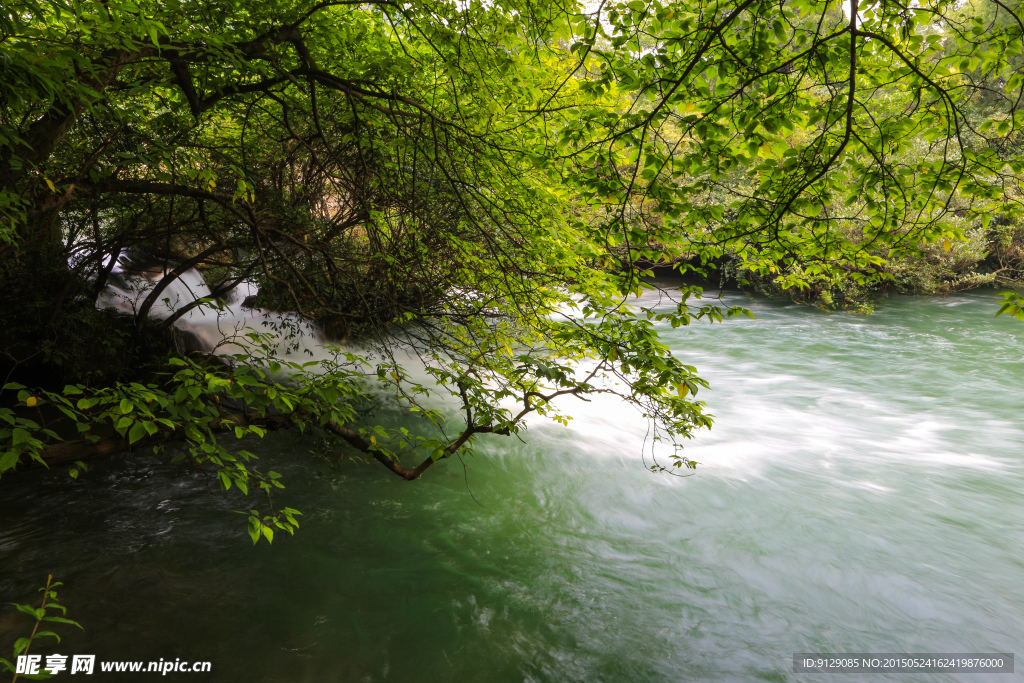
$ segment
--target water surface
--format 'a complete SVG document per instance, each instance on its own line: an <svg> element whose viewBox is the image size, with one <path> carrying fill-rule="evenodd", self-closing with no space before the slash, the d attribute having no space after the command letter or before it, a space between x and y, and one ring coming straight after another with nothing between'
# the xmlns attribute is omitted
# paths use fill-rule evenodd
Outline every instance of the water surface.
<svg viewBox="0 0 1024 683"><path fill-rule="evenodd" d="M311 457L326 444L288 431L243 444L287 477L288 488L273 501L305 512L300 533L252 548L239 514L247 499L218 493L216 481L143 452L98 462L76 483L63 472L33 472L0 480L0 601L28 602L50 572L63 581L68 614L86 627L49 651L93 654L107 660L209 659L212 675L169 675L168 680L271 682L386 681L835 681L837 675L792 674L793 652L1013 652L1024 639L1024 424L1022 324L995 316L995 295L986 292L939 298L891 297L870 317L729 296L725 302L746 304L758 317L663 331L675 351L713 384L701 393L717 423L687 448L700 467L689 479L655 475L643 467L645 423L610 400L576 408L570 428L532 423L524 442L491 436L477 459L439 463L419 482L404 484L378 465ZM6 656L28 620L0 610L0 654ZM1021 680L1021 675L910 676L914 681ZM873 676L869 680L908 680L908 675Z"/></svg>

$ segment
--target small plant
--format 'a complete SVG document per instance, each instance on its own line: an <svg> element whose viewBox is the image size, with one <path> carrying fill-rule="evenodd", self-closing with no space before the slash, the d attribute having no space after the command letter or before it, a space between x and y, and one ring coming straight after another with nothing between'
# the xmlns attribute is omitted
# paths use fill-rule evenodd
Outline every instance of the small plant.
<svg viewBox="0 0 1024 683"><path fill-rule="evenodd" d="M1024 321L1024 297L1013 291L1006 291L999 294L1004 300L999 310L996 314L996 317L1006 313L1020 321Z"/></svg>
<svg viewBox="0 0 1024 683"><path fill-rule="evenodd" d="M35 624L31 633L27 638L19 638L14 644L12 660L17 661L20 656L27 656L32 644L37 638L52 637L60 643L60 637L52 631L38 631L42 622L53 622L70 624L82 629L80 624L63 616L57 616L49 613L50 610L60 611L61 615L66 614L66 608L57 602L56 588L63 585L61 582L54 582L52 573L48 578L46 586L39 591L45 593L40 608L35 608L29 605L10 603L18 610L35 619ZM14 683L21 677L28 679L37 680L50 678L53 674L42 670L35 673L20 673L14 663L0 657L0 666L14 674L12 681Z"/></svg>

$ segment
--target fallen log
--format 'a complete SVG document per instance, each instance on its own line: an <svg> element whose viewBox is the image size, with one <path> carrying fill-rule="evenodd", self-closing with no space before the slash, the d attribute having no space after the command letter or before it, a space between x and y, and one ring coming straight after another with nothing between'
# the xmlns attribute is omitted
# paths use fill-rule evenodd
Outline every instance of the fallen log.
<svg viewBox="0 0 1024 683"><path fill-rule="evenodd" d="M61 442L44 447L39 454L47 466L54 465L64 465L76 462L108 456L135 448L143 448L170 441L183 439L182 431L178 430L173 432L141 439L132 444L120 437L105 437L95 441L84 439ZM292 421L290 416L281 415L253 416L242 414L233 414L223 416L222 421L228 421L232 424L219 426L217 431L227 431L235 426L248 426L252 425L276 429L287 425ZM44 466L34 459L30 465L37 467Z"/></svg>
<svg viewBox="0 0 1024 683"><path fill-rule="evenodd" d="M77 461L110 455L128 449L128 444L126 440L118 438L102 438L95 442L86 439L62 442L48 446L40 451L40 455L47 465L53 465L68 464ZM42 465L37 461L31 463L37 467Z"/></svg>

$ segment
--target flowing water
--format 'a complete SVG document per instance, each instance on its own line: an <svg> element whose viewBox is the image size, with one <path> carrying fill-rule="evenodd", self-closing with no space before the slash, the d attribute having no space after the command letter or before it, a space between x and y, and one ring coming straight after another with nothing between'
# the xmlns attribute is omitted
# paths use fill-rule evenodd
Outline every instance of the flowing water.
<svg viewBox="0 0 1024 683"><path fill-rule="evenodd" d="M688 479L651 474L642 467L643 420L615 403L580 404L570 428L534 423L521 441L493 436L475 460L438 463L420 482L405 484L378 465L308 457L324 448L317 438L283 431L244 445L285 476L289 487L274 500L305 512L300 532L254 548L243 529L245 498L217 492L216 481L143 452L97 462L75 483L63 472L32 471L0 481L0 601L28 602L50 572L66 583L61 598L86 630L60 629L65 641L47 651L96 654L99 660L209 660L211 674L170 674L168 680L311 683L342 681L836 681L837 674L793 674L793 652L1014 652L1024 640L1024 363L1024 326L996 317L992 291L940 298L893 297L867 318L727 295L726 302L746 304L758 317L663 331L678 355L701 370L713 388L700 394L717 420L713 430L697 435L687 453L702 464ZM1016 675L837 675L843 680L1023 680ZM0 656L31 622L10 609L0 612ZM97 674L92 680L156 680L157 674Z"/></svg>
<svg viewBox="0 0 1024 683"><path fill-rule="evenodd" d="M179 333L178 342L182 350L192 349L219 355L266 355L253 335L260 335L278 357L301 362L314 355L321 361L333 356L320 343L320 336L315 326L294 313L278 313L244 306L246 298L259 292L254 282L239 281L216 302L211 297L211 290L200 271L190 268L168 282L148 311L148 318L160 320L166 319L183 307L202 299L209 303L186 310L173 324ZM95 302L98 309L111 309L134 316L142 310L151 293L178 264L147 253L135 253L125 250L111 266L111 275Z"/></svg>

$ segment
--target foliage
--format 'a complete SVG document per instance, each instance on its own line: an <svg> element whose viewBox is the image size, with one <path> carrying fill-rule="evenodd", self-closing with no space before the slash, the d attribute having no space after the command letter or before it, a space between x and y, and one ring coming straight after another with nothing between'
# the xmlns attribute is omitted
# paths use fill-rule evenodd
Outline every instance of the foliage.
<svg viewBox="0 0 1024 683"><path fill-rule="evenodd" d="M17 392L17 406L37 409L39 421L24 418L9 408L0 408L0 418L8 425L0 431L0 444L4 444L0 473L13 469L24 455L46 466L41 453L48 443L64 441L55 429L71 427L88 442L99 442L103 433L114 434L130 446L150 444L161 450L164 442L172 439L184 441L184 452L173 456L172 461L190 460L193 466L212 473L225 491L234 486L247 496L250 485L267 494L269 514L251 508L249 526L271 541L274 527L294 533L297 511L287 508L274 513L270 492L283 487L278 472L262 472L251 464L255 456L245 450L229 451L220 435L227 431L239 440L249 435L264 436L267 427L286 422L302 428L309 424L346 423L353 419L355 406L363 397L362 375L353 369L358 360L350 354L340 354L333 359L300 363L269 358L270 347L265 343L256 346L264 355L237 354L230 364L214 363L202 364L191 358L169 358L167 371L156 377L160 382L144 385L136 382L97 388L81 385L67 385L61 391L29 390L20 384L8 383L2 390ZM289 373L290 381L280 382L281 373ZM48 422L42 409L50 407ZM254 334L255 343L267 341Z"/></svg>
<svg viewBox="0 0 1024 683"><path fill-rule="evenodd" d="M1020 214L1024 23L1001 1L997 22L983 8L937 0L917 4L746 0L628 0L588 9L569 0L399 3L376 1L19 0L0 9L0 295L23 339L2 349L12 372L54 364L69 320L94 320L93 304L123 249L148 250L162 286L193 266L220 280L214 300L243 280L256 283L258 305L315 319L336 340L358 340L365 352L330 367L278 367L273 357L226 365L167 355L166 334L188 306L160 321L149 317L162 287L152 290L114 347L140 356L118 372L89 374L67 363L50 386L7 385L2 469L67 436L23 414L29 399L44 401L84 433L99 436L100 428L134 443L184 437L190 460L216 473L224 488L279 485L220 442L230 422L224 401L258 421L232 428L240 438L276 421L324 428L405 479L417 478L436 460L463 453L484 434L516 435L533 412L566 422L559 398L613 392L649 418L670 449L670 470L694 465L679 450L683 440L712 421L695 395L704 382L659 340L652 319L677 325L740 314L698 301L699 287L680 290L669 310L629 306L655 263L698 274L725 261L769 286L814 298L857 297L900 276L901 263L928 263L932 282L947 282L947 271L982 256L977 240L997 215L1014 222ZM377 385L425 426L409 432L379 426L356 408L366 400ZM294 526L292 513L247 513L254 540ZM437 394L458 406L458 428L449 412L424 399Z"/></svg>
<svg viewBox="0 0 1024 683"><path fill-rule="evenodd" d="M986 285L1000 278L1014 281L1013 265L1017 258L1009 253L1009 244L1001 248L999 235L987 232L980 226L964 230L964 239L955 241L945 240L938 244L924 244L918 255L887 259L879 269L881 277L858 281L850 277L848 271L808 278L802 288L783 289L775 277L764 277L742 266L738 259L729 259L723 265L720 276L726 283L768 297L785 296L829 310L854 310L860 312L871 312L877 300L887 293L928 295L949 293ZM779 270L785 273L791 266L779 264ZM1002 265L990 256L999 254Z"/></svg>
<svg viewBox="0 0 1024 683"><path fill-rule="evenodd" d="M997 317L1005 313L1008 313L1019 321L1024 321L1024 299L1017 292L1008 291L1000 294L1004 301L996 314Z"/></svg>
<svg viewBox="0 0 1024 683"><path fill-rule="evenodd" d="M39 608L35 608L29 605L11 603L16 609L34 619L35 623L31 634L27 637L18 639L14 645L12 659L16 662L19 656L27 655L34 641L38 638L54 638L59 644L60 640L59 635L51 631L38 631L42 622L70 624L82 628L78 623L66 618L66 608L57 602L58 597L55 589L63 585L61 582L53 582L53 574L48 576L47 585L39 590L43 593L43 599ZM5 658L0 658L0 665L9 672L14 673L12 683L17 681L19 677L35 680L49 679L53 674L44 671L34 674L25 674L17 673L15 664ZM60 612L60 617L49 612Z"/></svg>

